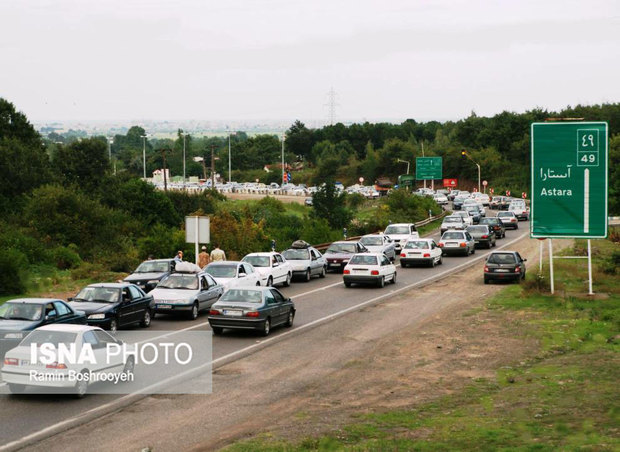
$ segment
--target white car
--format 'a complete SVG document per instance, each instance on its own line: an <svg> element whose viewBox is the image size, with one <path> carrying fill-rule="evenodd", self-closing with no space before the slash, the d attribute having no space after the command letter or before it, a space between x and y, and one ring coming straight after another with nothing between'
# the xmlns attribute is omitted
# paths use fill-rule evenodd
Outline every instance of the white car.
<svg viewBox="0 0 620 452"><path fill-rule="evenodd" d="M396 257L395 245L391 238L383 234L369 234L361 237L360 241L370 252L375 253L384 253L393 263Z"/></svg>
<svg viewBox="0 0 620 452"><path fill-rule="evenodd" d="M462 209L464 209L469 206L473 206L478 207L480 211L482 216L486 216L486 211L483 205L479 200L470 198L465 200L462 205Z"/></svg>
<svg viewBox="0 0 620 452"><path fill-rule="evenodd" d="M485 206L489 206L490 200L490 196L484 193L477 192L473 194L473 198Z"/></svg>
<svg viewBox="0 0 620 452"><path fill-rule="evenodd" d="M444 255L455 254L462 254L466 256L475 253L475 240L468 231L463 231L449 230L443 234L438 244L442 250Z"/></svg>
<svg viewBox="0 0 620 452"><path fill-rule="evenodd" d="M518 219L515 214L511 211L501 211L496 215L504 225L507 230L509 228L514 229L518 229Z"/></svg>
<svg viewBox="0 0 620 452"><path fill-rule="evenodd" d="M361 253L353 255L343 270L343 282L346 287L351 287L352 283L363 284L372 284L383 288L386 282L395 283L397 274L395 265L382 253Z"/></svg>
<svg viewBox="0 0 620 452"><path fill-rule="evenodd" d="M508 211L513 212L518 220L522 220L527 221L529 220L529 210L526 205L524 201L520 200L514 200L509 204Z"/></svg>
<svg viewBox="0 0 620 452"><path fill-rule="evenodd" d="M13 393L21 393L29 386L52 388L73 393L79 397L85 396L93 374L102 373L132 373L135 362L133 356L128 355L125 360L122 353L108 355L106 347L108 343L120 344L117 340L99 327L71 324L53 324L40 327L33 331L16 346L5 354L2 370L2 379ZM64 349L71 350L72 346L76 352L72 355L62 357L71 359L59 359L49 363L43 362L56 354L60 355L61 345L65 345ZM94 361L90 359L79 359L85 347L90 348ZM31 344L37 344L35 357L37 361L32 362ZM50 345L49 349L44 354L41 347Z"/></svg>
<svg viewBox="0 0 620 452"><path fill-rule="evenodd" d="M412 264L423 263L433 267L437 264L442 264L442 250L434 240L429 238L424 238L407 242L406 246L401 250L400 259L401 266L405 268Z"/></svg>
<svg viewBox="0 0 620 452"><path fill-rule="evenodd" d="M389 236L393 240L395 247L396 252L399 253L402 248L408 240L415 239L419 238L419 234L414 223L401 223L399 224L392 224L388 225L383 234Z"/></svg>
<svg viewBox="0 0 620 452"><path fill-rule="evenodd" d="M235 287L260 286L260 278L252 265L246 262L230 261L219 261L208 264L205 268L206 273L210 274L217 283L223 286L225 290Z"/></svg>
<svg viewBox="0 0 620 452"><path fill-rule="evenodd" d="M466 225L473 225L473 220L472 216L470 216L468 212L462 210L457 212L453 212L453 216L458 216L462 217L463 220Z"/></svg>
<svg viewBox="0 0 620 452"><path fill-rule="evenodd" d="M467 226L463 216L453 214L455 215L446 216L443 221L441 225L440 230L441 234L448 230L453 229L465 230Z"/></svg>
<svg viewBox="0 0 620 452"><path fill-rule="evenodd" d="M448 204L448 198L443 194L438 194L440 193L433 195L433 198L436 203L440 205L444 205Z"/></svg>
<svg viewBox="0 0 620 452"><path fill-rule="evenodd" d="M282 284L286 287L290 286L292 278L292 267L280 253L274 252L261 252L259 253L250 253L243 258L242 262L250 263L254 268L260 279L261 285L271 287L277 284Z"/></svg>
<svg viewBox="0 0 620 452"><path fill-rule="evenodd" d="M326 277L327 265L327 261L321 253L306 242L300 240L293 243L291 247L283 252L283 256L291 266L293 277L302 277L305 282L309 281L313 275L317 275L321 278Z"/></svg>

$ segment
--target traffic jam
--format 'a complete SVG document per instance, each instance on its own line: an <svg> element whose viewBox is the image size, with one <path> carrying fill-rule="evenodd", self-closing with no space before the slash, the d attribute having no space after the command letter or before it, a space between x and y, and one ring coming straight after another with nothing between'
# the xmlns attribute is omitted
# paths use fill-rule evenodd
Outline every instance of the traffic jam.
<svg viewBox="0 0 620 452"><path fill-rule="evenodd" d="M491 197L485 194L454 190L449 193L429 193L451 210L445 212L438 230L422 238L415 223L390 224L382 231L317 247L298 239L283 251L253 252L238 261L223 260L209 263L202 268L192 263L169 258L146 260L122 281L90 284L67 299L22 298L9 300L0 306L1 351L3 356L2 381L11 393L21 393L26 388L19 367L29 365L27 360L13 356L15 351L28 341L34 331L75 332L76 324L81 335L90 329L99 332L98 340L111 341L117 331L145 328L167 331L197 328L213 332L214 357L255 341L257 337L283 333L295 325L303 326L359 305L364 301L390 297L392 293L422 284L441 274L458 271L478 252L486 256L480 260L480 282L486 284L497 282L518 282L526 277L525 258L508 246L523 236L519 223L529 222L529 209L523 198ZM81 383L74 388L77 395L83 397L88 389Z"/></svg>

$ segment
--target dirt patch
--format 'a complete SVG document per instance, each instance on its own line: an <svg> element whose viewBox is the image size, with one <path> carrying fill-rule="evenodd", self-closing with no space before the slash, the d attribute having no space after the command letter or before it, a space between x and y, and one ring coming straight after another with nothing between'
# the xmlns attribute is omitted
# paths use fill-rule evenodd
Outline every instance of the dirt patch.
<svg viewBox="0 0 620 452"><path fill-rule="evenodd" d="M226 193L224 194L228 199L247 200L259 200L265 197L270 196L283 202L289 202L301 204L304 204L306 197L304 196L282 195L253 194L243 193Z"/></svg>

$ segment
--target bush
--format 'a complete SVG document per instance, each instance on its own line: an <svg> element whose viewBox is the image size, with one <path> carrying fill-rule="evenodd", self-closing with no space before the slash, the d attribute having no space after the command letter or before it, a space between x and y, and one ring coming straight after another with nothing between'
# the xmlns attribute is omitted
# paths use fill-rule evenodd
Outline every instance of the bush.
<svg viewBox="0 0 620 452"><path fill-rule="evenodd" d="M114 280L113 274L108 271L101 263L92 263L84 262L79 267L75 268L70 271L71 278L74 280L91 280L104 282L105 281Z"/></svg>
<svg viewBox="0 0 620 452"><path fill-rule="evenodd" d="M15 295L23 293L26 289L28 260L24 254L15 249L10 248L0 250L0 295Z"/></svg>
<svg viewBox="0 0 620 452"><path fill-rule="evenodd" d="M77 251L77 247L71 243L68 247L60 246L53 248L49 253L51 262L59 269L62 270L74 268L80 265L81 259Z"/></svg>

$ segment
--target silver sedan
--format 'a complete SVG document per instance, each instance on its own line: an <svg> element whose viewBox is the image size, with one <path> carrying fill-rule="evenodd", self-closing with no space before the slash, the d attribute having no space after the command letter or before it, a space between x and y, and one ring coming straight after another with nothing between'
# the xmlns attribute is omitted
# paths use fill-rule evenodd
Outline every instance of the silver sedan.
<svg viewBox="0 0 620 452"><path fill-rule="evenodd" d="M390 260L390 261L394 262L396 256L395 245L393 241L387 235L381 234L370 234L362 237L359 241L372 253L382 253L386 255Z"/></svg>

